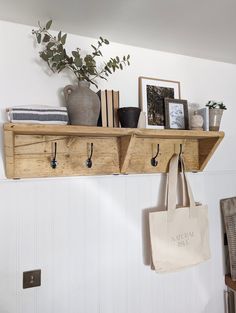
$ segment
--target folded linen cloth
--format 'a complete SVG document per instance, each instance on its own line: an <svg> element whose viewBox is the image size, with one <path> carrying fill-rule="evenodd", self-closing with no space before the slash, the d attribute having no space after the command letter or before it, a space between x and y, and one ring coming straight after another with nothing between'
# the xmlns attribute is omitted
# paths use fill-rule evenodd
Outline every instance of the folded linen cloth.
<svg viewBox="0 0 236 313"><path fill-rule="evenodd" d="M13 123L24 123L45 124L64 124L62 125L68 124L68 117L67 108L65 107L57 107L37 105L31 105L27 106L23 106L8 108L7 110L8 120Z"/></svg>

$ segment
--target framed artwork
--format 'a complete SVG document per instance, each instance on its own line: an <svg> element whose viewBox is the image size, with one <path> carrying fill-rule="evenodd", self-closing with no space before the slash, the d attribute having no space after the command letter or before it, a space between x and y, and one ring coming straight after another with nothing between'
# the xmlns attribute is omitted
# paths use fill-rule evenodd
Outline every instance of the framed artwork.
<svg viewBox="0 0 236 313"><path fill-rule="evenodd" d="M164 98L180 99L180 82L176 81L172 81L153 78L143 77L139 77L139 104L142 111L146 113L146 128L164 128L165 123L164 102Z"/></svg>
<svg viewBox="0 0 236 313"><path fill-rule="evenodd" d="M165 128L172 129L176 129L174 130L181 129L179 130L189 129L188 112L188 107L187 100L182 100L165 98Z"/></svg>

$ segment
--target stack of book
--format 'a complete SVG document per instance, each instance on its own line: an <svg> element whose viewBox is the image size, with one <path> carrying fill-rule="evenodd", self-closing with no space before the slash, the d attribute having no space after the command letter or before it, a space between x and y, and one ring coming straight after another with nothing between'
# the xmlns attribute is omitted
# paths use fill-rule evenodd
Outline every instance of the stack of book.
<svg viewBox="0 0 236 313"><path fill-rule="evenodd" d="M97 93L100 99L101 103L101 109L100 116L98 122L98 126L107 127L119 127L118 113L117 111L119 107L119 91L109 90L99 90L98 93Z"/></svg>

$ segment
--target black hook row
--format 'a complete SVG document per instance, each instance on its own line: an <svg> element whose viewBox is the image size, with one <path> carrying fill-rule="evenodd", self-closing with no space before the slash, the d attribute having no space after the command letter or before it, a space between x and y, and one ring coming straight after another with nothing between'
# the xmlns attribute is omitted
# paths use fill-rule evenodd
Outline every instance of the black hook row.
<svg viewBox="0 0 236 313"><path fill-rule="evenodd" d="M57 142L55 142L52 147L52 156L51 163L50 163L52 168L55 169L56 169L58 163L57 162L57 158L56 160L57 154ZM86 160L86 164L87 168L92 168L93 162L92 163L93 149L93 143L90 143L90 153L88 159ZM161 145L157 144L157 151L155 155L151 159L151 164L154 168L155 167L158 165L158 161L157 159L160 152L160 146ZM179 155L180 157L183 153L183 146L184 145L180 144L180 148Z"/></svg>
<svg viewBox="0 0 236 313"><path fill-rule="evenodd" d="M57 169L56 168L58 164L57 159L57 142L53 143L52 144L52 156L50 164L53 169ZM91 143L90 146L90 154L87 160L86 159L86 164L87 168L92 168L92 163L93 165L92 161L93 151L93 143Z"/></svg>

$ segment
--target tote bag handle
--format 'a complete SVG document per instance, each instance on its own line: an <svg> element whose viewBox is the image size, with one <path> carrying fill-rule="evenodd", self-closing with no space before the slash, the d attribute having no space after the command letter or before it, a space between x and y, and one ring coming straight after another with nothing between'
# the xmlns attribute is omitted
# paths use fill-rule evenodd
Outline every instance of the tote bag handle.
<svg viewBox="0 0 236 313"><path fill-rule="evenodd" d="M187 199L182 202L186 203L189 203L187 204L190 208L190 217L195 217L196 210L196 206L192 190L188 179L185 170L185 163L182 155L180 155L180 160L181 174L183 178L184 181L182 182L185 187L185 188L187 192L186 196L188 197L188 202L186 202L187 200ZM184 198L184 195L183 196Z"/></svg>
<svg viewBox="0 0 236 313"><path fill-rule="evenodd" d="M174 154L170 161L169 166L169 172L167 182L167 202L168 220L172 219L176 209L177 201L177 192L178 170L178 165L180 160L180 170L182 187L181 189L183 201L183 206L189 206L190 208L190 217L194 217L195 202L194 200L192 191L189 183L185 173L185 167L183 158L177 154Z"/></svg>

